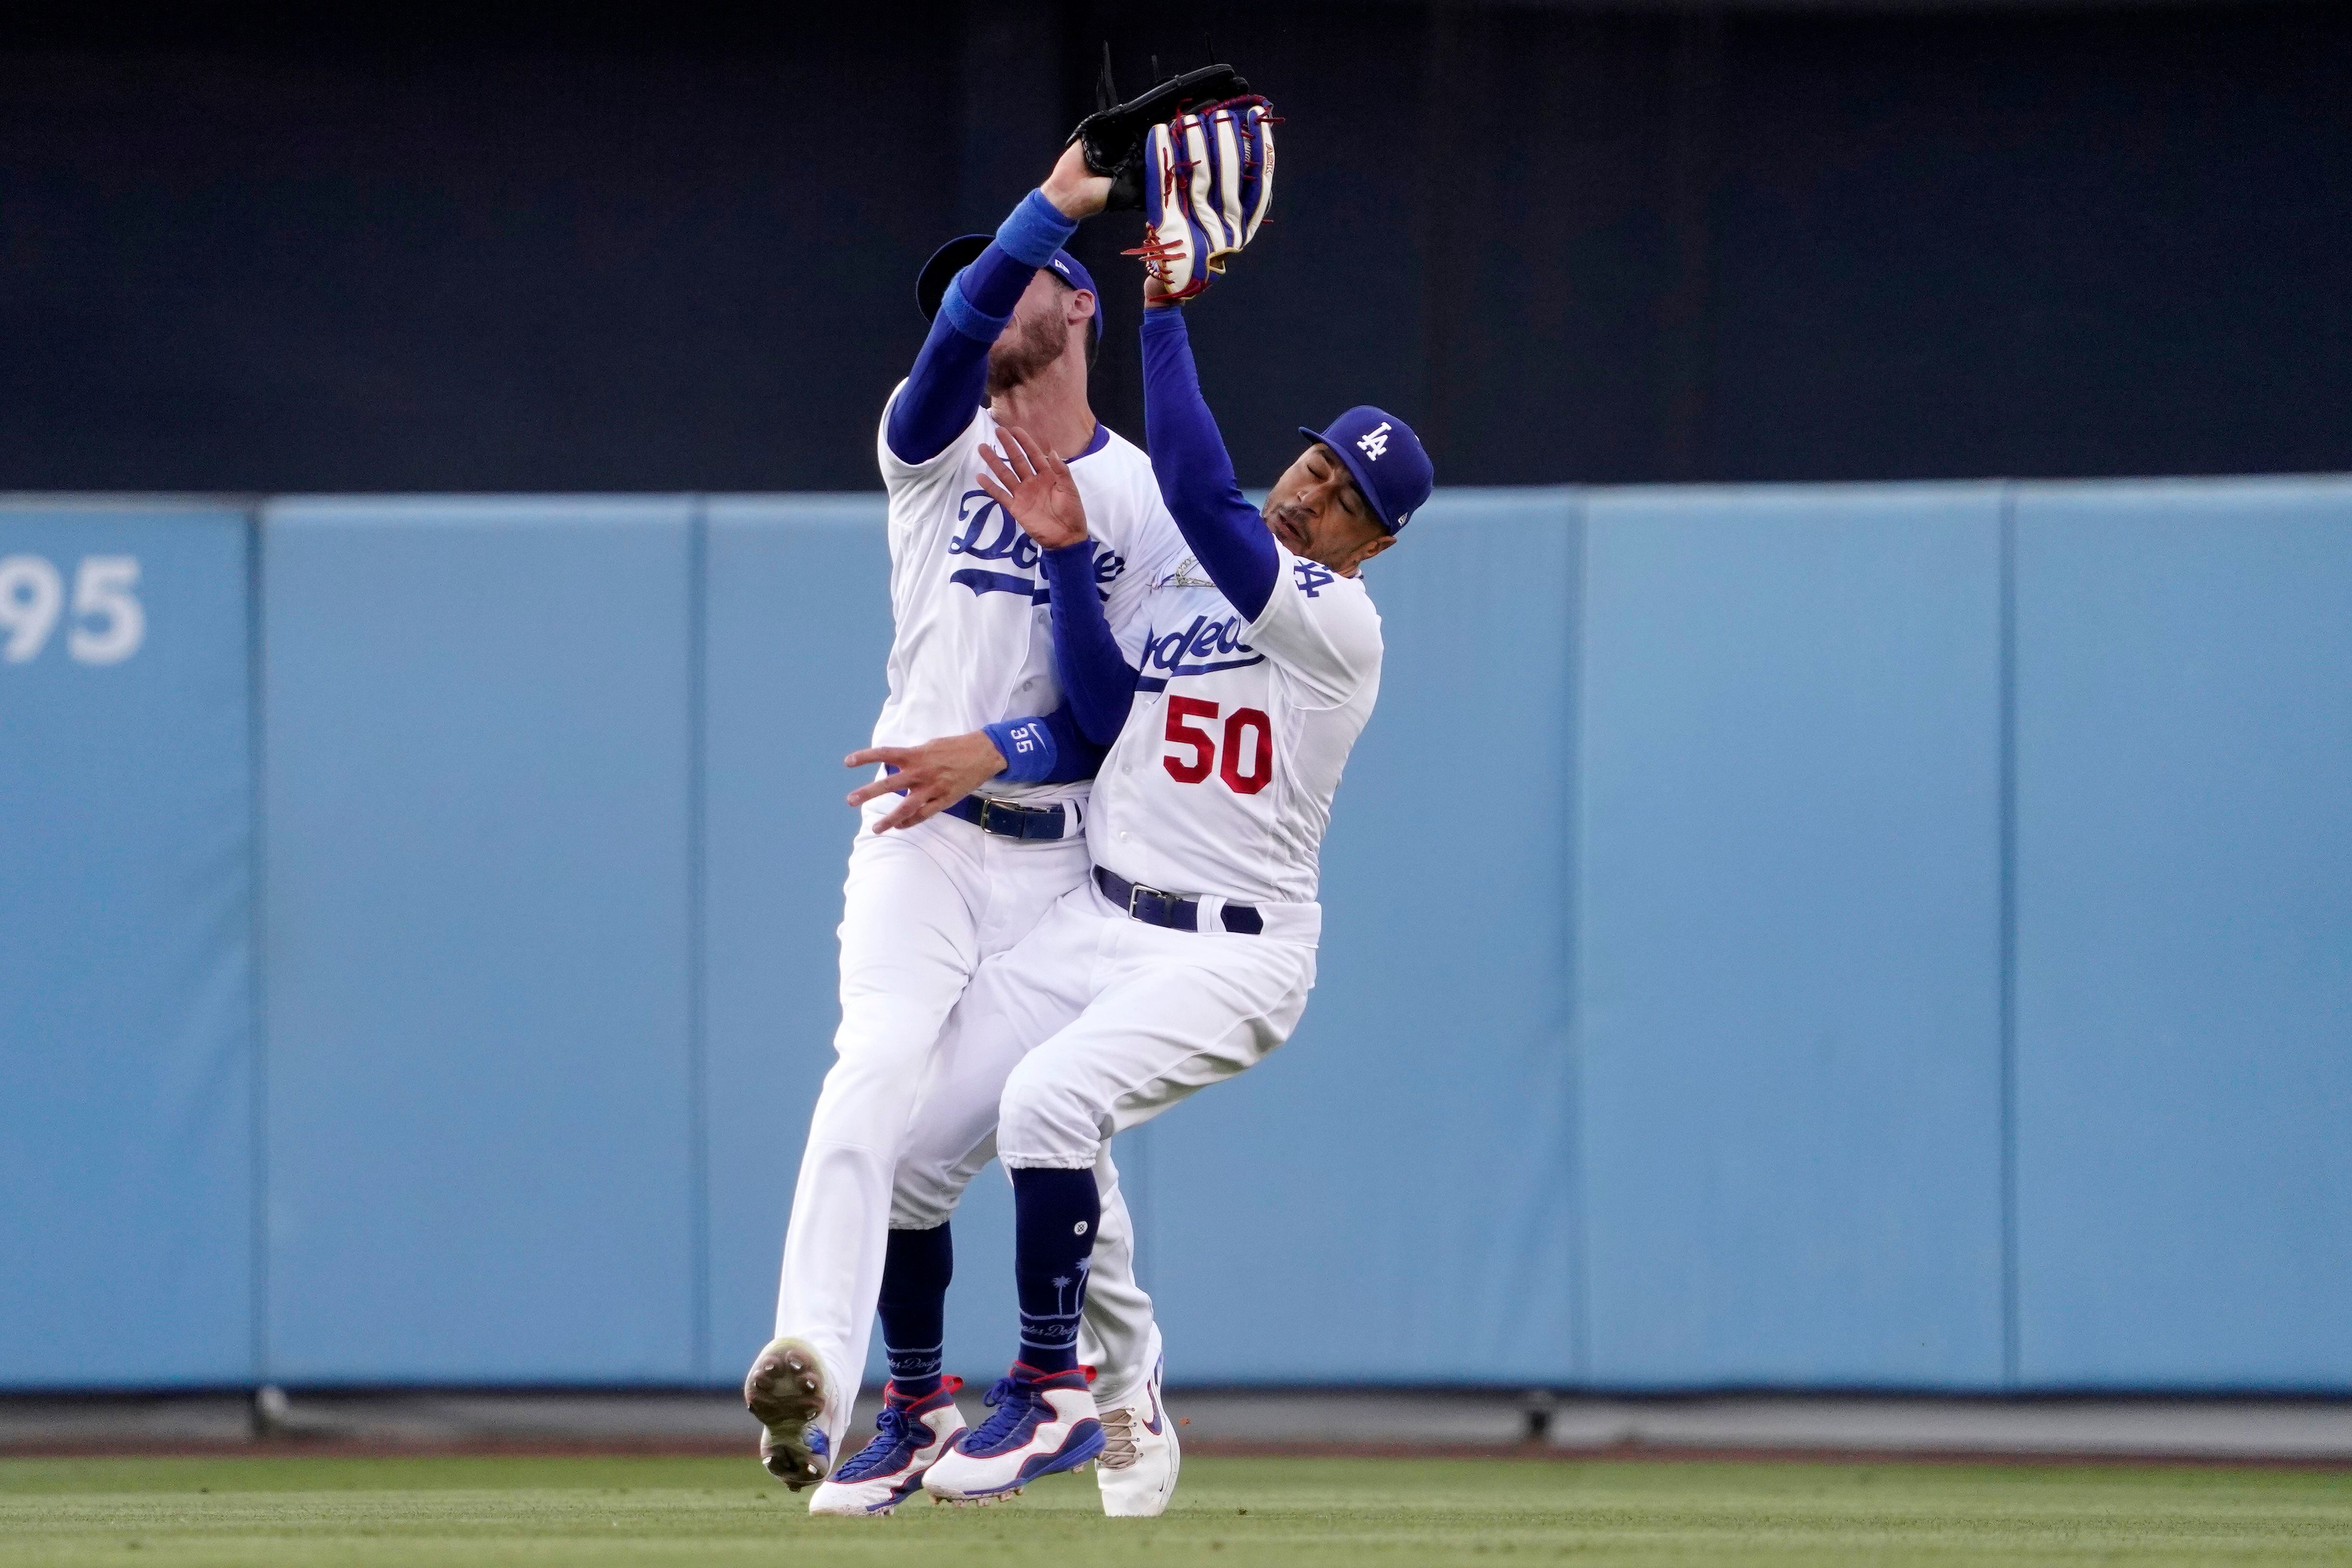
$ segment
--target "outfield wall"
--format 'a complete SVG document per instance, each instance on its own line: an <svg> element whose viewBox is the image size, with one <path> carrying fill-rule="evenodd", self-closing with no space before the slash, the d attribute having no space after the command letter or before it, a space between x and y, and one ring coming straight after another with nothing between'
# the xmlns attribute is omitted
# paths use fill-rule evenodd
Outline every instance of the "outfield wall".
<svg viewBox="0 0 2352 1568"><path fill-rule="evenodd" d="M1370 575L1390 639L1381 705L1354 758L1328 848L1323 978L1298 1036L1265 1065L1119 1145L1179 1380L1498 1383L1601 1387L2352 1389L2352 480L1450 492ZM0 1387L423 1383L727 1383L763 1338L804 1113L828 1060L847 751L871 725L889 631L878 497L9 501L0 532ZM1011 1342L1007 1193L987 1177L961 1218L950 1363L986 1375Z"/></svg>

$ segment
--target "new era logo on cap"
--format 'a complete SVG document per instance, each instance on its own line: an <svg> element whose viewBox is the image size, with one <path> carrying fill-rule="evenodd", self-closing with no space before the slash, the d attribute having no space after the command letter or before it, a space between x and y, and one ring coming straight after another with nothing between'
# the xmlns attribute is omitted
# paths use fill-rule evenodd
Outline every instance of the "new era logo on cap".
<svg viewBox="0 0 2352 1568"><path fill-rule="evenodd" d="M1056 251L1049 259L1048 266L1061 280L1074 289L1098 294L1095 281L1084 265L1066 251Z"/></svg>

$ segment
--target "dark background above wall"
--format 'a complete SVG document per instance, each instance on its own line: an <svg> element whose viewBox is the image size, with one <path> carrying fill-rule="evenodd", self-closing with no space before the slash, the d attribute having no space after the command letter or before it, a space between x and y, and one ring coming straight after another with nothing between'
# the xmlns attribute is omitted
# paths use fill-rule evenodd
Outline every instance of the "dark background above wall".
<svg viewBox="0 0 2352 1568"><path fill-rule="evenodd" d="M1450 484L2192 473L2352 469L2352 9L2337 5L1939 9L1203 5L1181 27L1108 4L999 3L772 10L755 18L687 7L90 5L0 16L0 488L715 489L871 488L873 420L920 338L910 278L939 239L992 221L1044 169L1079 110L1106 38L1129 84L1216 51L1239 62L1286 113L1276 227L1196 313L1207 379L1247 478L1272 473L1297 423L1378 400L1421 424ZM1131 217L1089 230L1079 247L1111 294L1097 405L1138 435Z"/></svg>

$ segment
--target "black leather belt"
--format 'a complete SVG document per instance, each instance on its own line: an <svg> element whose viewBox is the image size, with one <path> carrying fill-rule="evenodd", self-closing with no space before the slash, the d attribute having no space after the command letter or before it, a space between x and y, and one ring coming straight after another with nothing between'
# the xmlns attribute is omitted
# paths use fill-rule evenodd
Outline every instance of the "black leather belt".
<svg viewBox="0 0 2352 1568"><path fill-rule="evenodd" d="M978 826L983 832L1020 840L1058 841L1066 837L1066 810L1060 805L1044 808L1027 807L971 794L943 809L945 812Z"/></svg>
<svg viewBox="0 0 2352 1568"><path fill-rule="evenodd" d="M1093 873L1103 894L1134 919L1163 927L1188 932L1199 931L1199 903L1134 883L1098 865ZM1256 906L1231 903L1225 904L1219 918L1227 933L1259 936L1264 930L1264 921Z"/></svg>

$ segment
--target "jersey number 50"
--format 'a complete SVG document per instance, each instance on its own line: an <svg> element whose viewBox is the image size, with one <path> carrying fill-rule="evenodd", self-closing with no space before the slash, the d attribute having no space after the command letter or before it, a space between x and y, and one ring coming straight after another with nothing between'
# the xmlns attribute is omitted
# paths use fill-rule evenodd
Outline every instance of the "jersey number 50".
<svg viewBox="0 0 2352 1568"><path fill-rule="evenodd" d="M1171 777L1182 784L1205 781L1213 768L1234 792L1250 796L1263 790L1272 779L1274 768L1270 720L1262 710L1238 707L1224 719L1222 747L1213 732L1193 721L1216 719L1221 706L1215 702L1173 695L1168 700L1165 737L1171 746L1192 752L1188 760L1172 754L1163 755L1162 762Z"/></svg>

